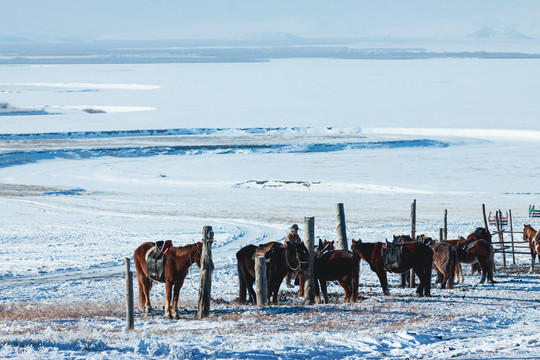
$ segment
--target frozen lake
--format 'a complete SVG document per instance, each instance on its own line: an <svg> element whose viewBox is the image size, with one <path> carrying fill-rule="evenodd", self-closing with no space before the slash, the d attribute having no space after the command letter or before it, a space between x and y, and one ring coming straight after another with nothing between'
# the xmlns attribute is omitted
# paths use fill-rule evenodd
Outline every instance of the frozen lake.
<svg viewBox="0 0 540 360"><path fill-rule="evenodd" d="M452 353L457 358L489 356L520 343L516 358L532 356L538 348L537 333L539 275L521 277L499 274L502 285L476 286L478 278L469 276L466 283L451 291L434 290L434 299L415 300L408 289L391 288L397 297L382 299L375 276L363 262L360 283L366 299L349 307L334 304L330 309L351 310L344 321L355 321L370 308L404 306L402 323L368 335L374 322L357 324L358 330L339 328L312 329L315 315L308 311L301 330L281 336L278 332L255 339L243 333L244 344L235 343L233 326L251 326L251 321L227 315L237 294L235 251L245 245L283 239L291 223L299 223L303 239L303 217L315 216L316 238L335 238L334 204L344 202L349 238L377 241L410 231L410 203L417 199L417 231L437 238L445 208L449 214L449 237L465 236L482 224L481 207L484 203L489 211L511 209L517 231L527 222L539 229L540 221L527 219L528 205L540 205L537 179L540 173L536 150L540 142L539 59L329 60L290 59L256 63L109 65L0 65L0 100L18 108L45 111L50 115L0 115L0 245L0 313L19 308L86 303L117 304L123 300L122 263L141 242L171 238L178 245L199 241L203 225L212 225L215 231L213 297L224 302L212 305L219 311L209 323L192 321L196 292L193 284L181 289L182 306L188 311L178 324L137 314L140 327L134 338L123 332L122 318L77 318L66 325L69 331L58 330L53 320L2 320L0 357L37 356L44 349L43 357L87 355L85 345L98 358L153 356L167 358L178 349L178 357L263 358L328 357L329 351L314 345L327 335L335 338L329 348L339 357L442 358L458 345L465 348ZM425 304L430 317L437 317L442 309L457 306L448 321L438 318L436 325L416 322ZM171 348L156 333L178 331L178 326L190 329L169 336L186 347ZM287 293L287 306L274 310L289 318L296 304ZM497 302L517 303L515 312L497 308ZM197 334L212 342L209 348L196 345ZM529 255L520 255L516 261L523 266L529 263ZM162 302L163 287L158 285L152 292ZM452 340L433 337L438 332L454 335ZM502 344L495 339L501 330L508 341ZM349 346L346 340L360 333L364 335ZM487 336L479 340L465 340L468 334ZM532 321L521 317L524 311L532 311ZM32 328L46 331L44 336L32 333ZM481 314L482 324L474 322L475 313ZM515 332L526 324L529 331ZM329 311L318 305L315 311ZM477 308L472 299L481 299ZM341 288L331 288L341 296ZM247 311L260 315L254 307Z"/></svg>

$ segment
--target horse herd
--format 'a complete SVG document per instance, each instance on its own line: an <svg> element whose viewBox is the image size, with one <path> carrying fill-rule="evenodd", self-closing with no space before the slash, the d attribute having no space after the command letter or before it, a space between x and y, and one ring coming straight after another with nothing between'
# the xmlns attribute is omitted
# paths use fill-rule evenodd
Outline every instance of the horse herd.
<svg viewBox="0 0 540 360"><path fill-rule="evenodd" d="M479 265L482 275L480 283L487 281L493 283L494 253L489 230L482 228L478 228L466 238L461 237L455 240L435 241L423 235L414 239L407 235L395 236L392 242L384 242L368 243L353 239L351 249L334 250L334 241L320 241L315 250L314 271L313 271L316 301L328 303L327 281L337 281L345 292L345 302L355 302L358 296L360 260L364 260L377 275L384 294L389 295L387 272L402 273L402 286L405 286L405 273L412 269L420 281L415 296L431 296L431 280L432 268L436 270L437 278L436 282L441 284L441 288L453 288L455 282L463 281L461 263ZM309 252L304 244L270 242L259 246L247 245L236 253L239 284L239 304L256 303L256 294L253 288L255 280L255 257L263 255L266 259L267 295L272 304L278 304L280 286L287 274L292 272L298 275L300 289L298 296L303 297L305 273L308 268ZM148 254L155 248L155 243L145 242L133 252L139 287L139 304L148 313L152 312L149 294L153 281L165 283L166 294L165 317L179 318L177 307L180 290L191 265L195 262L200 268L201 260L202 242L167 249L167 254L162 278L149 278L147 267ZM536 254L540 252L540 231L536 232L530 225L525 225L523 239L529 241L531 252L531 271L533 271ZM321 290L323 295L322 301L320 295Z"/></svg>

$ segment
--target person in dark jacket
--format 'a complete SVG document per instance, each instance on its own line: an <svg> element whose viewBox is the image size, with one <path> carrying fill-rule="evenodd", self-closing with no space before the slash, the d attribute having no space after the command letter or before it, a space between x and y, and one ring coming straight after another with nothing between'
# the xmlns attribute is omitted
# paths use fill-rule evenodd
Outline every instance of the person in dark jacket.
<svg viewBox="0 0 540 360"><path fill-rule="evenodd" d="M298 229L299 229L297 224L293 224L290 228L290 233L286 236L284 242L286 246L288 243L295 244L300 244L302 243L301 239L298 234ZM288 288L293 288L293 285L291 285L291 277L293 277L293 272L289 272L286 277L286 283Z"/></svg>

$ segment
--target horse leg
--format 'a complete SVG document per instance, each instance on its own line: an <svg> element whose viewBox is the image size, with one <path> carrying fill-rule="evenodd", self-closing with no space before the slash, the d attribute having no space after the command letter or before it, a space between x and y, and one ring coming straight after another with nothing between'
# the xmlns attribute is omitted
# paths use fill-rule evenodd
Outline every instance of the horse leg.
<svg viewBox="0 0 540 360"><path fill-rule="evenodd" d="M140 307L144 308L146 313L152 313L152 308L150 302L150 292L152 285L152 280L147 277L147 276L143 274L139 277L138 275L139 282L138 280L139 286L139 303Z"/></svg>
<svg viewBox="0 0 540 360"><path fill-rule="evenodd" d="M315 277L313 282L314 284L315 300L316 304L320 304L321 303L320 298L320 294L319 281L320 283L319 279L316 278Z"/></svg>
<svg viewBox="0 0 540 360"><path fill-rule="evenodd" d="M351 278L352 302L356 302L358 298L359 278L359 264L357 267L353 268L353 274Z"/></svg>
<svg viewBox="0 0 540 360"><path fill-rule="evenodd" d="M320 280L322 293L324 297L324 303L327 304L329 303L329 300L327 290L327 283L326 281Z"/></svg>
<svg viewBox="0 0 540 360"><path fill-rule="evenodd" d="M431 258L428 259L424 268L424 295L427 297L431 297L431 276L433 259L433 255L431 252Z"/></svg>
<svg viewBox="0 0 540 360"><path fill-rule="evenodd" d="M407 272L403 273L402 272L400 276L401 278L401 288L406 288L408 283L409 285L410 283L410 274Z"/></svg>
<svg viewBox="0 0 540 360"><path fill-rule="evenodd" d="M299 289L298 296L299 298L304 296L305 277L305 275L303 271L300 271L298 275L299 283Z"/></svg>
<svg viewBox="0 0 540 360"><path fill-rule="evenodd" d="M271 278L268 284L268 291L267 291L269 299L272 297L272 304L277 305L278 303L278 297L280 285L280 282L277 281L273 278Z"/></svg>
<svg viewBox="0 0 540 360"><path fill-rule="evenodd" d="M350 282L351 282L349 277L345 277L345 279L339 279L337 280L340 285L344 290L345 294L345 297L344 302L347 303L351 301L351 289Z"/></svg>
<svg viewBox="0 0 540 360"><path fill-rule="evenodd" d="M455 275L456 261L457 261L455 257L450 256L449 258L448 265L448 269L447 271L448 275L448 279L447 286L448 284L448 289L453 289L454 287L454 279Z"/></svg>
<svg viewBox="0 0 540 360"><path fill-rule="evenodd" d="M165 317L172 319L171 310L171 297L172 289L173 285L171 281L166 281L165 283L166 297L165 313Z"/></svg>
<svg viewBox="0 0 540 360"><path fill-rule="evenodd" d="M174 285L173 292L173 297L172 314L173 318L178 319L179 319L178 308L179 293L183 285L183 280L178 283Z"/></svg>
<svg viewBox="0 0 540 360"><path fill-rule="evenodd" d="M247 284L247 288L249 295L249 300L251 304L255 304L256 302L256 294L253 288L253 284L252 282L248 282ZM270 294L267 289L268 298L270 295Z"/></svg>
<svg viewBox="0 0 540 360"><path fill-rule="evenodd" d="M385 295L390 295L387 277L387 274L385 270L381 270L377 272L377 275L379 279L381 286Z"/></svg>
<svg viewBox="0 0 540 360"><path fill-rule="evenodd" d="M437 277L436 279L436 283L442 283L444 279L444 276L437 265L435 265L435 269Z"/></svg>
<svg viewBox="0 0 540 360"><path fill-rule="evenodd" d="M416 296L421 297L424 295L425 279L425 270L417 267L413 267L414 272L419 279L419 284L416 291ZM406 272L410 273L409 271Z"/></svg>
<svg viewBox="0 0 540 360"><path fill-rule="evenodd" d="M489 268L490 266L489 262L485 261L487 260L483 258L481 262L479 258L478 260L478 264L479 262L482 272L482 276L480 282L480 284L483 284L485 282L487 275L490 270Z"/></svg>
<svg viewBox="0 0 540 360"><path fill-rule="evenodd" d="M461 262L458 261L456 264L455 271L455 277L457 277L457 282L463 284L464 282L464 280L462 270Z"/></svg>
<svg viewBox="0 0 540 360"><path fill-rule="evenodd" d="M449 276L448 267L449 259L447 259L444 263L440 264L437 264L435 268L436 270L437 278L436 283L441 283L441 289L446 289L447 283Z"/></svg>
<svg viewBox="0 0 540 360"><path fill-rule="evenodd" d="M241 272L240 266L238 266L239 289L239 298L238 300L240 304L245 305L246 303L247 291L246 284L246 280L245 280L243 275Z"/></svg>
<svg viewBox="0 0 540 360"><path fill-rule="evenodd" d="M431 287L431 279L432 259L427 259L426 263L423 268L418 266L413 267L414 272L419 279L419 284L417 288L416 295L420 297L424 296L430 297L431 295L430 291Z"/></svg>
<svg viewBox="0 0 540 360"><path fill-rule="evenodd" d="M536 251L533 249L531 249L531 267L529 271L529 273L534 273L534 268L536 255Z"/></svg>

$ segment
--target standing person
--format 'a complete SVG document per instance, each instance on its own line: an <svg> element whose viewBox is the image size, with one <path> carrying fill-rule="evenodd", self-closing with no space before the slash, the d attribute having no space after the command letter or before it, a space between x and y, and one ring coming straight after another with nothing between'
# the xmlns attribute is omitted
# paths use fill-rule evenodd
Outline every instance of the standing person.
<svg viewBox="0 0 540 360"><path fill-rule="evenodd" d="M298 234L298 226L297 224L293 224L290 228L290 233L286 236L284 242L286 246L288 243L295 244L300 244L302 243L301 239ZM290 282L291 281L291 277L294 275L292 271L287 273L286 280L286 284L288 288L293 288L293 284L292 286Z"/></svg>

